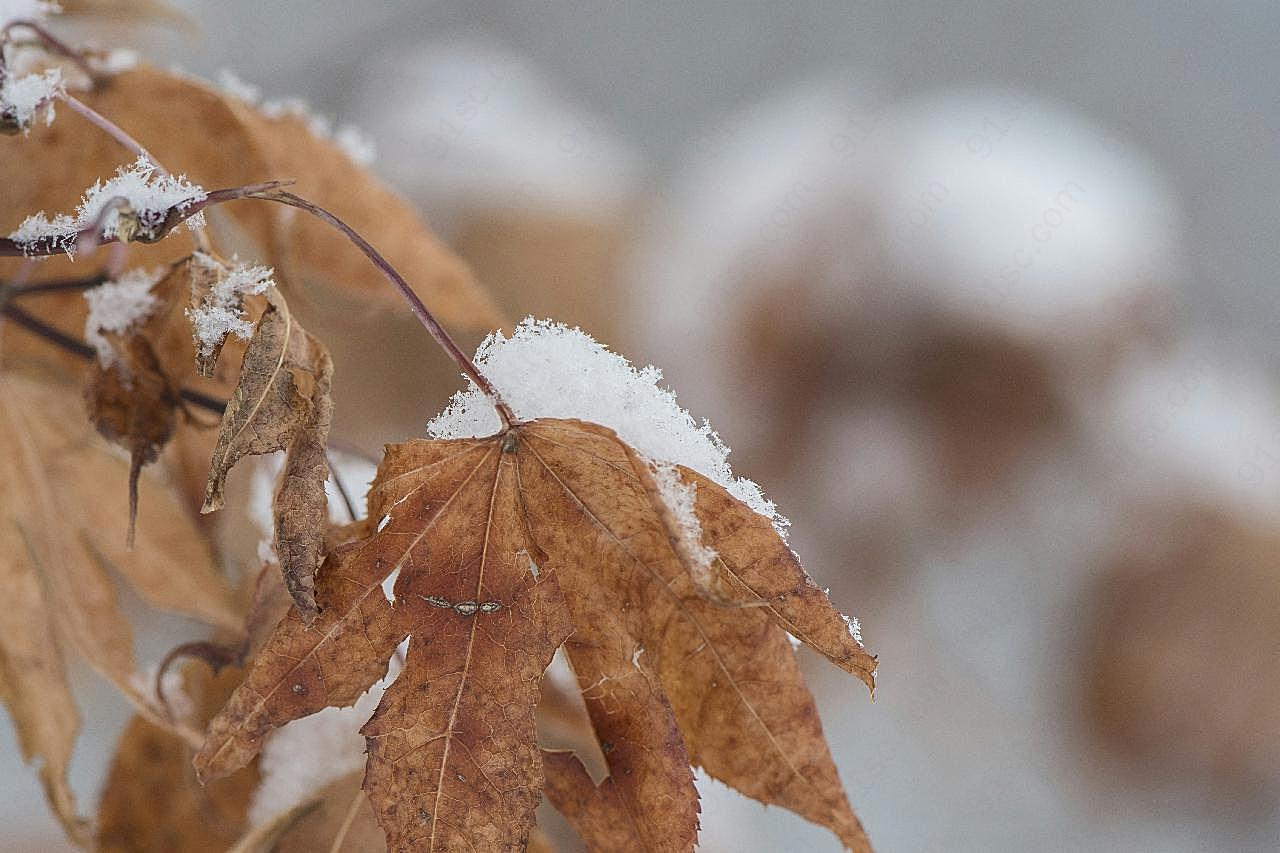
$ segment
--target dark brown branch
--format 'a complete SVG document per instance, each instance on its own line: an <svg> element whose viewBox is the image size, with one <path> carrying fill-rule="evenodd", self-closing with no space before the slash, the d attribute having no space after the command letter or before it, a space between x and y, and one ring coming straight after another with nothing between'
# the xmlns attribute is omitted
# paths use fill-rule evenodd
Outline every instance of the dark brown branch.
<svg viewBox="0 0 1280 853"><path fill-rule="evenodd" d="M86 290L108 281L109 277L104 270L87 277L81 277L51 280L29 284L17 285L10 285L6 289L9 298L17 298L61 292Z"/></svg>
<svg viewBox="0 0 1280 853"><path fill-rule="evenodd" d="M76 338L71 336L35 317L17 305L7 302L0 309L0 315L64 350L86 360L96 358L96 352L93 347ZM183 388L178 391L181 399L190 404L221 416L227 405L225 401L192 389Z"/></svg>
<svg viewBox="0 0 1280 853"><path fill-rule="evenodd" d="M91 359L96 357L96 352L93 347L45 323L14 304L6 302L0 310L0 314L26 329L65 350L82 358Z"/></svg>
<svg viewBox="0 0 1280 853"><path fill-rule="evenodd" d="M118 242L118 236L105 237L101 233L101 224L96 222L77 232L41 238L33 241L20 243L8 238L0 238L0 257L15 257L20 256L35 257L62 254L69 246L82 251L89 251L101 244ZM239 187L222 189L209 192L204 199L181 207L169 208L163 221L156 226L152 234L138 236L135 242L152 243L163 238L181 223L210 207L239 198L256 197L256 193L267 191L284 185L288 182L265 182Z"/></svg>

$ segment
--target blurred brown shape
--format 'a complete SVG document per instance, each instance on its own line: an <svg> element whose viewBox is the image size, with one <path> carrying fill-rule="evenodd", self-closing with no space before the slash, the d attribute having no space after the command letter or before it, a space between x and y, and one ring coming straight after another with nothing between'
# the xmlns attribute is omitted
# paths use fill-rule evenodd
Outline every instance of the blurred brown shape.
<svg viewBox="0 0 1280 853"><path fill-rule="evenodd" d="M206 787L197 782L191 762L193 750L179 738L136 716L124 731L104 786L98 813L97 850L101 853L168 853L175 851L221 853L231 847L244 829L248 804L259 779L254 765ZM228 669L213 678L202 664L192 664L185 669L186 692L198 702L197 720L202 723L211 717L242 677L239 669Z"/></svg>
<svg viewBox="0 0 1280 853"><path fill-rule="evenodd" d="M1124 554L1117 558L1093 600L1092 652L1085 657L1086 721L1106 748L1143 773L1158 772L1161 779L1176 776L1192 787L1213 786L1243 793L1280 777L1280 548L1280 536L1274 528L1249 527L1245 522L1210 512L1185 512L1167 516L1155 525L1136 530Z"/></svg>

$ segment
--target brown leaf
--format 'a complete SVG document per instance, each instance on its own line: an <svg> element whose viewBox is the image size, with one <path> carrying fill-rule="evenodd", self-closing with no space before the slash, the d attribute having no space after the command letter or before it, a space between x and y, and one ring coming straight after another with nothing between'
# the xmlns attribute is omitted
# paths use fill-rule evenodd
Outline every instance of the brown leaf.
<svg viewBox="0 0 1280 853"><path fill-rule="evenodd" d="M40 577L26 556L27 544L19 523L6 515L0 530L0 583L6 591L6 605L0 609L0 695L9 711L24 761L29 764L40 758L40 775L50 807L73 841L83 844L87 837L88 823L78 815L75 797L66 778L80 721L66 678L61 650L55 634L52 613L45 605ZM11 496L4 494L6 506Z"/></svg>
<svg viewBox="0 0 1280 853"><path fill-rule="evenodd" d="M332 363L325 348L299 325L279 292L267 290L268 305L259 320L244 357L240 379L225 410L213 456L202 511L209 512L222 507L225 478L233 465L245 455L287 450L285 467L274 503L276 546L287 588L309 622L315 613L314 575L323 557L323 540L328 517L324 485L329 473L325 450L332 411L330 395Z"/></svg>
<svg viewBox="0 0 1280 853"><path fill-rule="evenodd" d="M99 802L96 849L101 853L166 853L173 851L221 853L237 840L244 826L247 808L258 781L256 769L250 766L205 788L196 779L191 764L192 748L180 738L140 717L134 717L124 730L109 769ZM206 721L230 693L241 677L239 671L227 670L214 677L201 665L192 665L185 670L186 693L198 698L197 720Z"/></svg>
<svg viewBox="0 0 1280 853"><path fill-rule="evenodd" d="M142 322L124 333L98 332L112 349L113 359L105 366L100 360L94 363L86 396L91 421L102 436L129 451L131 462L128 496L130 511L128 541L132 546L138 503L138 478L143 466L154 461L173 434L181 401L179 392L183 377L189 374L190 347L185 343L180 313L181 298L185 291L186 263L180 263L172 267L149 291L157 305Z"/></svg>
<svg viewBox="0 0 1280 853"><path fill-rule="evenodd" d="M65 649L71 647L138 706L157 713L136 676L131 629L119 609L107 566L114 568L148 600L165 608L228 626L239 623L229 593L191 519L172 495L147 478L141 483L155 511L169 514L167 526L142 536L131 553L122 546L127 515L123 503L107 498L124 490L130 468L99 441L81 413L77 394L71 388L24 377L0 375L0 455L11 462L0 482L0 535L4 540L0 568L10 595L0 617L0 656L4 698L11 711L25 756L42 759L42 776L51 804L73 838L84 834L64 777L78 722L61 663Z"/></svg>
<svg viewBox="0 0 1280 853"><path fill-rule="evenodd" d="M214 722L196 767L213 778L251 759L270 729L329 705L349 704L384 671L390 652L404 636L412 635L406 667L364 729L370 745L365 788L393 847L505 849L525 842L543 776L531 733L537 680L572 621L566 649L611 774L606 787L586 793L579 776L558 780L557 796L576 790L626 817L616 830L645 850L690 850L696 838L698 807L690 760L753 797L784 806L831 829L852 850L869 850L865 835L849 808L786 634L807 638L845 669L869 672L873 660L850 635L841 616L804 573L770 524L709 481L695 480L704 542L718 552L717 570L742 604L722 607L707 601L676 552L669 524L636 471L634 454L607 427L549 419L524 423L490 439L412 442L390 446L368 498L376 529L332 554L319 575L320 617L310 630L291 612L255 661L244 683ZM385 602L378 585L396 569L395 605Z"/></svg>

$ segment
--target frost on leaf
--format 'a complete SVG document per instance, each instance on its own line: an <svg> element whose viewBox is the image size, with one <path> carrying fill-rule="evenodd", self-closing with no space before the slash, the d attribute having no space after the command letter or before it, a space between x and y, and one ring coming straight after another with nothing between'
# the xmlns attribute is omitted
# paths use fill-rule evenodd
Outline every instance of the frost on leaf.
<svg viewBox="0 0 1280 853"><path fill-rule="evenodd" d="M100 366L109 368L117 359L117 354L107 334L121 335L151 314L158 305L158 300L150 291L165 273L163 269L152 270L134 269L85 292L84 297L89 307L85 328L85 341L96 349Z"/></svg>
<svg viewBox="0 0 1280 853"><path fill-rule="evenodd" d="M239 187L269 178L296 179L294 191L331 211L361 233L371 236L395 268L412 271L411 284L426 304L450 329L488 330L504 322L490 295L478 285L467 265L436 237L412 206L348 157L334 141L318 139L308 132L303 119L287 114L274 119L210 84L142 63L112 77L109 84L76 95L96 112L165 149L160 140L204 140L212 144L190 146L169 165L195 176L206 189ZM273 206L262 204L228 204L219 209L238 234L254 239L256 260L290 274L290 280L322 304L335 304L366 313L384 309L403 310L402 300L342 234L310 217L284 216ZM5 164L3 190L11 212L59 211L72 165L77 185L88 186L95 178L112 174L119 163L118 147L108 143L94 124L78 121L59 121L52 129L33 127L39 145L23 144L22 139L0 136L0 161ZM39 221L28 225L27 243L12 248L43 253L53 249L51 242L30 244ZM0 236L16 226L22 217L14 212L12 221L0 222ZM73 222L49 229L54 236L74 230ZM49 170L48 163L68 163L68 169ZM65 240L55 251L71 247Z"/></svg>
<svg viewBox="0 0 1280 853"><path fill-rule="evenodd" d="M261 294L274 285L272 268L233 262L230 267L203 253L197 252L191 256L191 306L187 312L196 346L197 367L202 375L211 375L214 363L228 335L233 335L248 341L255 327L246 316L245 298Z"/></svg>
<svg viewBox="0 0 1280 853"><path fill-rule="evenodd" d="M869 683L875 659L851 638L840 614L807 575L768 519L695 470L679 466L681 509L693 513L731 606L707 600L676 548L666 501L655 504L650 464L607 427L576 420L538 418L489 437L409 442L390 446L369 493L369 519L349 528L349 543L331 551L316 580L318 615L310 627L292 610L257 655L243 683L213 723L195 765L204 778L215 778L253 759L269 731L326 707L349 705L383 674L390 651L412 636L405 668L363 728L369 749L364 786L392 849L512 849L526 843L546 772L554 775L553 797L606 797L623 824L617 832L647 850L691 850L699 815L691 763L764 803L779 804L833 831L852 850L869 851L864 832L850 810L790 644L788 632ZM557 759L544 769L533 726L539 679L562 640L610 776L599 792L585 789L569 763ZM382 593L383 580L398 570L393 605Z"/></svg>
<svg viewBox="0 0 1280 853"><path fill-rule="evenodd" d="M41 72L22 75L6 74L0 68L0 130L9 132L28 131L37 114L43 111L45 124L51 124L54 119L54 98L65 90L59 68L52 68Z"/></svg>
<svg viewBox="0 0 1280 853"><path fill-rule="evenodd" d="M153 241L160 238L173 211L181 214L207 197L206 191L182 177L158 174L157 167L144 157L139 157L131 166L118 168L115 176L105 182L100 180L85 191L74 215L58 214L51 219L43 212L27 217L8 238L28 250L34 250L38 242L72 255L80 232L97 227L99 239L108 239ZM188 227L194 230L204 225L202 211L186 219Z"/></svg>

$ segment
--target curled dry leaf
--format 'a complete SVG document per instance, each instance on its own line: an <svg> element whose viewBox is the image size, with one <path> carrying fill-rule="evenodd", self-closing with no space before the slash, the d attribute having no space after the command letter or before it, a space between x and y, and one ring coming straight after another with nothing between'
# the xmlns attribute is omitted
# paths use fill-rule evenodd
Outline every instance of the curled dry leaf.
<svg viewBox="0 0 1280 853"><path fill-rule="evenodd" d="M810 580L769 521L692 472L704 542L717 552L716 570L736 605L708 602L675 552L671 533L638 472L636 455L607 428L579 421L539 419L486 439L411 442L390 446L371 489L368 535L332 552L318 577L320 616L310 629L292 612L265 644L241 686L213 723L195 765L205 778L215 778L250 761L271 729L330 705L347 705L384 673L391 650L412 635L405 669L364 728L369 752L365 788L393 849L508 849L526 841L543 779L542 760L534 742L533 715L539 677L562 639L610 772L608 785L589 792L557 763L556 796L603 798L627 821L615 830L646 850L691 850L696 838L699 808L690 763L763 802L781 805L832 830L851 850L871 849L843 791L787 635L789 631L870 684L875 661L847 631L843 618ZM393 605L381 592L381 581L398 570ZM601 828L583 823L578 829L589 838Z"/></svg>
<svg viewBox="0 0 1280 853"><path fill-rule="evenodd" d="M122 547L126 522L124 503L111 498L124 490L130 467L96 439L82 413L75 389L30 378L0 375L0 454L11 462L0 482L0 583L11 593L0 613L0 682L27 760L41 759L41 774L52 807L74 838L85 833L66 780L66 770L78 726L78 715L66 684L63 653L68 645L140 707L156 713L137 680L130 627L120 611L108 568L113 568L151 604L230 628L239 624L230 596L193 521L169 491L146 478L142 484L150 509L166 518L163 525L150 526L131 552Z"/></svg>
<svg viewBox="0 0 1280 853"><path fill-rule="evenodd" d="M173 850L195 853L224 853L237 839L244 829L249 803L259 777L252 765L207 787L197 782L191 763L192 749L184 740L136 715L127 725L116 748L99 801L95 849L101 853L168 853ZM240 672L226 669L214 678L204 666L192 665L185 669L185 692L198 701L197 721L206 722L239 682Z"/></svg>
<svg viewBox="0 0 1280 853"><path fill-rule="evenodd" d="M240 378L224 413L212 459L202 512L214 511L222 507L225 478L235 463L246 455L286 450L285 466L274 502L276 548L286 586L309 624L316 612L314 577L324 555L324 537L328 516L324 485L329 473L325 450L332 413L331 390L332 363L327 350L296 321L279 292L267 290L268 305L259 320L244 356Z"/></svg>

